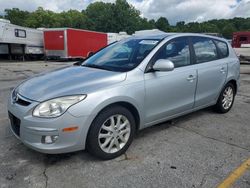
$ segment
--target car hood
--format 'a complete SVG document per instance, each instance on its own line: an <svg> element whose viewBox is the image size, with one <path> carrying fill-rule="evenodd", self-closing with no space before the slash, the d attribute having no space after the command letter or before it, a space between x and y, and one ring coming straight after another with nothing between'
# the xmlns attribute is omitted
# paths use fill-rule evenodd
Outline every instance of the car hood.
<svg viewBox="0 0 250 188"><path fill-rule="evenodd" d="M31 100L37 101L39 102L58 97L69 95L83 94L87 94L92 91L100 89L104 87L109 87L114 84L123 81L126 77L126 73L115 72L98 69L79 66L73 66L46 73L43 73L31 78L24 82L16 89L19 94Z"/></svg>

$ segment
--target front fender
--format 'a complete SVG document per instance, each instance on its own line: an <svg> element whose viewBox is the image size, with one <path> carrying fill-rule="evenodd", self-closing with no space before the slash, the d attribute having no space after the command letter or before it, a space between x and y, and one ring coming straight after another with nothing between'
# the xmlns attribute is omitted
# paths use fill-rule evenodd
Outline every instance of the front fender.
<svg viewBox="0 0 250 188"><path fill-rule="evenodd" d="M144 96L145 94L144 89L144 85L140 83L135 84L137 85L131 85L131 84L120 86L115 88L111 88L104 90L92 93L87 95L86 99L75 105L69 108L69 113L76 117L87 116L96 116L101 110L110 105L116 103L121 102L125 102L130 104L134 106L137 110L142 124L144 121ZM133 89L130 88L132 87Z"/></svg>

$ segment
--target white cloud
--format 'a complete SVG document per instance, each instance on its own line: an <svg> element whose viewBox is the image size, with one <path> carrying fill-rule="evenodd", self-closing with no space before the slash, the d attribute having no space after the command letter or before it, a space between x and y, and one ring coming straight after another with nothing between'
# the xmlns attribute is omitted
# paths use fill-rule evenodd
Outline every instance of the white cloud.
<svg viewBox="0 0 250 188"><path fill-rule="evenodd" d="M236 6L233 12L231 12L230 17L250 17L250 0L242 0L241 3L239 3L237 7Z"/></svg>
<svg viewBox="0 0 250 188"><path fill-rule="evenodd" d="M73 9L82 10L86 8L87 6L92 0L6 0L0 0L0 13L4 13L4 9L11 8L18 8L22 10L32 11L36 10L39 6L45 8L43 9L48 9L56 12L60 12L66 10Z"/></svg>
<svg viewBox="0 0 250 188"><path fill-rule="evenodd" d="M199 21L199 22L208 20L213 19L230 18L238 16L239 17L250 17L250 0L211 0L207 1L195 0L129 0L127 1L141 11L141 15L149 19L156 19L162 16L166 17L173 24L179 21L184 21L188 22L195 21ZM86 8L89 3L94 2L99 0L6 0L0 0L0 13L4 13L3 12L5 8L11 8L15 7L19 8L23 10L34 11L39 5L45 8L53 11L58 12L65 10L74 9L81 10ZM116 0L104 0L104 2L113 2Z"/></svg>
<svg viewBox="0 0 250 188"><path fill-rule="evenodd" d="M211 0L207 1L195 0L146 0L148 1L137 2L133 3L135 7L139 9L142 13L142 15L148 18L152 18L156 19L162 16L167 17L170 22L173 23L180 21L184 21L188 22L195 21L199 21L199 22L208 20L212 19L229 18L237 16L246 17L250 17L250 0L244 0L240 1L234 0ZM132 2L132 0L129 1Z"/></svg>

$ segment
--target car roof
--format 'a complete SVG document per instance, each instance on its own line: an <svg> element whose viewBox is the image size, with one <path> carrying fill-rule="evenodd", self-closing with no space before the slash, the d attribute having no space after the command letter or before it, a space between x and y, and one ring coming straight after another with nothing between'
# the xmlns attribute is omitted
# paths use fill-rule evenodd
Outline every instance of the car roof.
<svg viewBox="0 0 250 188"><path fill-rule="evenodd" d="M210 35L197 33L165 33L163 32L158 34L154 33L150 33L140 34L133 35L134 38L139 39L150 39L161 40L168 37L173 36L179 37L184 36L192 36L190 37L194 36L210 38L223 41L227 41L224 38Z"/></svg>
<svg viewBox="0 0 250 188"><path fill-rule="evenodd" d="M156 39L160 40L165 38L171 35L174 35L171 33L166 33L156 34L152 33L154 34L138 34L131 36L138 39Z"/></svg>

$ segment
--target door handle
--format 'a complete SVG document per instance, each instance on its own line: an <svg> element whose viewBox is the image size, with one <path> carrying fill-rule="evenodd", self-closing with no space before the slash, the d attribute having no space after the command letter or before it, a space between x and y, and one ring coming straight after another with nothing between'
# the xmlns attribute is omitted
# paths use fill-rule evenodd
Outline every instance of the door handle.
<svg viewBox="0 0 250 188"><path fill-rule="evenodd" d="M226 71L225 72L225 67L221 67L220 72L224 74Z"/></svg>
<svg viewBox="0 0 250 188"><path fill-rule="evenodd" d="M190 75L187 77L187 81L193 82L191 81L195 80L195 76L194 75Z"/></svg>

